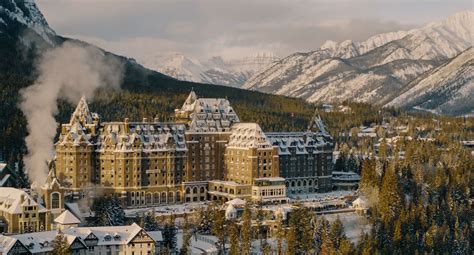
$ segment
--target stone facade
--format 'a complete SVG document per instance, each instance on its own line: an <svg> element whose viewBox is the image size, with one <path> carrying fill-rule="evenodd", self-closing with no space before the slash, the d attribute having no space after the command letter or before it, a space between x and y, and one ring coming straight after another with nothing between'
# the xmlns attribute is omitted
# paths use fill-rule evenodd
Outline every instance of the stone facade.
<svg viewBox="0 0 474 255"><path fill-rule="evenodd" d="M242 123L227 99L219 98L199 98L192 91L181 108L175 110L175 123L160 123L156 118L152 121L130 122L127 118L122 122L101 122L99 115L90 111L84 98L81 99L69 122L61 125L61 132L56 145L56 155L55 166L57 178L68 194L74 199L93 196L99 188L103 194L120 197L124 207L146 207L155 205L208 200L218 196L210 194L211 191L215 193L226 186L246 186L240 191L247 193L239 195L250 197L253 180L257 178L288 177L287 187L291 189L293 180L297 182L298 174L313 181L307 191L326 191L326 174L330 183L330 160L325 152L333 147L324 144L325 140L315 134L305 133L307 157L298 158L298 165L311 166L310 170L292 170L281 150L281 146L266 136L257 123ZM272 138L291 133L271 133ZM310 146L310 139L316 140Z"/></svg>

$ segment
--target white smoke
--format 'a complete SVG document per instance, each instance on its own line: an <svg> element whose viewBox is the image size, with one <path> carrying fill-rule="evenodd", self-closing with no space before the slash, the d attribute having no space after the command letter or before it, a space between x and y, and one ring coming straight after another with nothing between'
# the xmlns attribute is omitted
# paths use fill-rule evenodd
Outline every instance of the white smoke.
<svg viewBox="0 0 474 255"><path fill-rule="evenodd" d="M54 139L58 125L54 118L58 111L58 99L64 99L73 104L77 103L82 95L89 99L93 97L95 90L100 87L119 88L123 74L122 66L116 58L107 56L97 48L77 45L73 43L66 42L60 46L45 52L42 56L37 66L39 75L34 84L20 91L22 97L20 106L27 120L29 134L26 138L28 153L23 159L31 182L41 185L45 182L48 171L47 161L54 155Z"/></svg>

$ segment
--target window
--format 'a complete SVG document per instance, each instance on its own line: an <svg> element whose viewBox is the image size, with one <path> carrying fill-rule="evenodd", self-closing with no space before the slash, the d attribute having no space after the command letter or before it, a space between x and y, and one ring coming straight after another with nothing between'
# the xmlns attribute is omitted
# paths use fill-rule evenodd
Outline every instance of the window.
<svg viewBox="0 0 474 255"><path fill-rule="evenodd" d="M52 209L56 209L60 208L60 194L57 192L53 193L52 192L51 199L51 207Z"/></svg>

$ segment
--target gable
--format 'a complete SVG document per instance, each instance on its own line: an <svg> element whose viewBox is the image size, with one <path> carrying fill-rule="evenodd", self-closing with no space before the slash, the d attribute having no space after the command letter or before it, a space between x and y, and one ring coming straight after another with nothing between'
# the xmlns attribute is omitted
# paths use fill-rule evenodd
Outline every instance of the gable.
<svg viewBox="0 0 474 255"><path fill-rule="evenodd" d="M154 242L154 240L143 230L142 230L139 232L132 238L131 243L145 243Z"/></svg>
<svg viewBox="0 0 474 255"><path fill-rule="evenodd" d="M83 240L92 241L97 241L99 240L97 236L92 233L91 233Z"/></svg>
<svg viewBox="0 0 474 255"><path fill-rule="evenodd" d="M77 238L75 238L75 240L71 243L70 248L73 250L84 249L88 248Z"/></svg>
<svg viewBox="0 0 474 255"><path fill-rule="evenodd" d="M11 248L8 253L8 255L25 254L31 254L31 253L18 239L13 246Z"/></svg>

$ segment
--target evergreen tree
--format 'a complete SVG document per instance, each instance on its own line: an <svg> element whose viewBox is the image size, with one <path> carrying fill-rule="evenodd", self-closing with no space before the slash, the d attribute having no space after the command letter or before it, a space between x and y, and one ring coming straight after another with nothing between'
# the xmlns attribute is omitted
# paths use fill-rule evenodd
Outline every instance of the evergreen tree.
<svg viewBox="0 0 474 255"><path fill-rule="evenodd" d="M230 235L229 233L230 243L230 249L229 254L232 255L239 255L240 253L240 252L239 232L237 224L235 222L231 221L229 224L229 229Z"/></svg>
<svg viewBox="0 0 474 255"><path fill-rule="evenodd" d="M298 248L298 244L296 234L296 230L293 228L295 227L289 227L286 238L286 255L293 255L297 254Z"/></svg>
<svg viewBox="0 0 474 255"><path fill-rule="evenodd" d="M251 217L252 217L249 203L246 203L242 217L242 226L241 230L242 248L242 254L246 255L250 254L251 250L251 244L252 240L251 233Z"/></svg>
<svg viewBox="0 0 474 255"><path fill-rule="evenodd" d="M346 156L345 154L341 152L339 156L336 160L334 166L334 171L342 172L346 172Z"/></svg>
<svg viewBox="0 0 474 255"><path fill-rule="evenodd" d="M353 154L352 153L348 159L347 158L346 169L347 171L351 171L355 173L357 173L359 172L359 168L357 160Z"/></svg>
<svg viewBox="0 0 474 255"><path fill-rule="evenodd" d="M225 212L222 210L218 209L214 212L213 217L212 233L218 238L218 240L215 247L219 250L219 254L224 254L224 251L226 239L226 235L225 216Z"/></svg>
<svg viewBox="0 0 474 255"><path fill-rule="evenodd" d="M393 223L394 219L399 215L400 209L403 206L402 201L399 183L398 182L398 178L395 172L395 167L389 167L385 173L383 177L382 185L380 195L380 208L379 208L381 216L385 223L389 224Z"/></svg>
<svg viewBox="0 0 474 255"><path fill-rule="evenodd" d="M200 208L199 215L199 217L200 221L197 227L197 231L200 233L205 234L209 234L211 233L212 223L212 213L213 213L215 209L214 210L215 204L211 204L205 208Z"/></svg>
<svg viewBox="0 0 474 255"><path fill-rule="evenodd" d="M171 217L171 218L164 226L162 230L163 242L163 246L170 252L174 251L176 248L176 239L177 231L176 226L175 226L173 217Z"/></svg>
<svg viewBox="0 0 474 255"><path fill-rule="evenodd" d="M145 214L143 221L143 227L145 231L155 231L159 230L159 226L154 214L154 210L151 211L153 212L149 212Z"/></svg>
<svg viewBox="0 0 474 255"><path fill-rule="evenodd" d="M259 206L257 210L256 217L257 232L257 236L256 236L259 241L261 251L263 254L263 251L264 247L263 242L266 238L265 233L265 228L262 224L262 223L264 219L264 215L261 206Z"/></svg>
<svg viewBox="0 0 474 255"><path fill-rule="evenodd" d="M283 227L282 216L283 215L278 215L276 220L277 220L276 230L277 248L277 255L282 255L283 253L283 240L285 236L285 231Z"/></svg>
<svg viewBox="0 0 474 255"><path fill-rule="evenodd" d="M91 208L95 213L95 226L121 226L125 225L125 213L122 207L119 199L114 197L113 198L109 197L100 197L94 199L93 204Z"/></svg>
<svg viewBox="0 0 474 255"><path fill-rule="evenodd" d="M190 253L189 246L190 248L192 234L191 231L190 226L187 215L184 216L183 233L183 242L182 247L180 252L182 255L186 255Z"/></svg>
<svg viewBox="0 0 474 255"><path fill-rule="evenodd" d="M338 216L337 219L331 224L331 228L329 236L329 239L333 248L336 250L340 250L340 244L342 240L346 239L346 237L344 233L344 228L342 223Z"/></svg>
<svg viewBox="0 0 474 255"><path fill-rule="evenodd" d="M323 217L318 217L315 222L314 233L314 241L315 253L318 254L322 253L323 246L323 242L327 241L329 237L329 233L330 227L329 222Z"/></svg>
<svg viewBox="0 0 474 255"><path fill-rule="evenodd" d="M53 249L52 253L56 255L66 255L70 254L70 250L69 245L67 241L66 236L59 230L54 240L53 241Z"/></svg>

